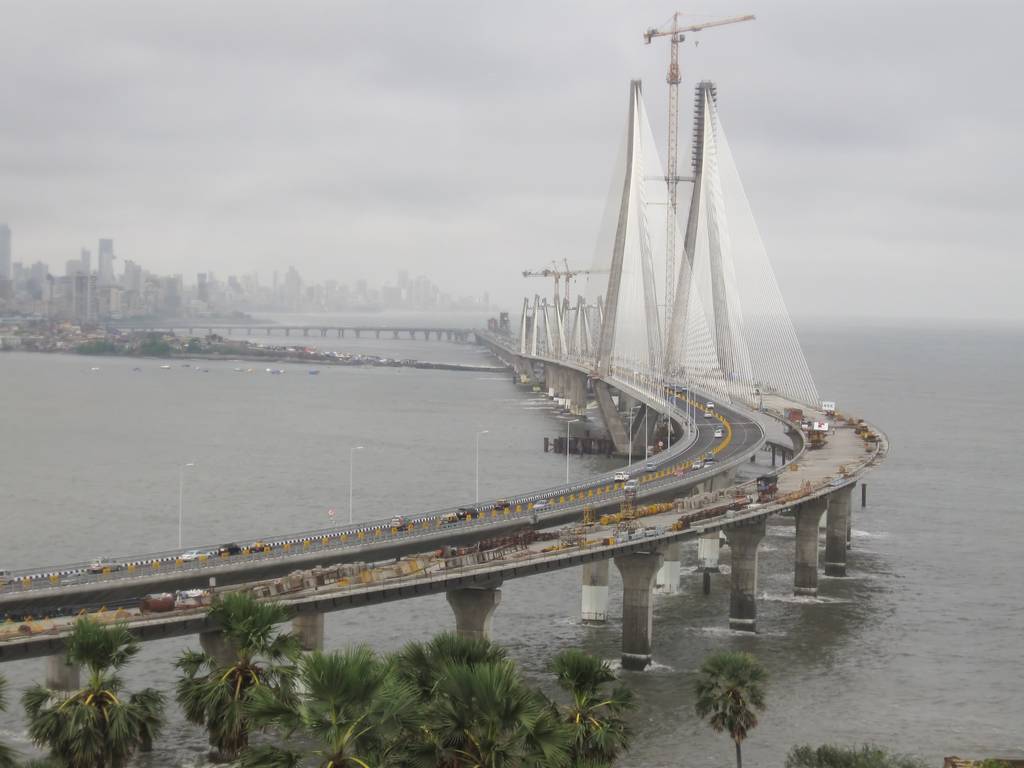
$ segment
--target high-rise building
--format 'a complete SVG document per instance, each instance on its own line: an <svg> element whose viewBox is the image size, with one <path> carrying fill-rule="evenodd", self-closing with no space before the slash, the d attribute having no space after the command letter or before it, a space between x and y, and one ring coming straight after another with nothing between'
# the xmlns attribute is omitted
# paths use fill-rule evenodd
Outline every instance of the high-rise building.
<svg viewBox="0 0 1024 768"><path fill-rule="evenodd" d="M12 249L12 236L10 227L6 224L0 222L0 280L11 280Z"/></svg>
<svg viewBox="0 0 1024 768"><path fill-rule="evenodd" d="M97 299L96 276L79 272L74 277L73 300L72 304L74 317L80 323L94 323L97 318Z"/></svg>
<svg viewBox="0 0 1024 768"><path fill-rule="evenodd" d="M122 285L126 290L140 292L142 289L142 267L131 260L125 260L124 265L124 271L122 279Z"/></svg>
<svg viewBox="0 0 1024 768"><path fill-rule="evenodd" d="M82 248L80 254L81 270L83 273L88 275L91 271L91 253L88 249Z"/></svg>
<svg viewBox="0 0 1024 768"><path fill-rule="evenodd" d="M114 256L113 243L113 239L100 239L98 251L98 276L97 285L101 287L111 286L115 284L113 265Z"/></svg>

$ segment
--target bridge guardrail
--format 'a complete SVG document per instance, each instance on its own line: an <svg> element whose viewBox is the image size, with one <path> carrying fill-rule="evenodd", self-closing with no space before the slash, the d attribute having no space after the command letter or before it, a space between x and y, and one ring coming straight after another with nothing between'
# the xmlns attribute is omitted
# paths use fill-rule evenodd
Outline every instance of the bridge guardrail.
<svg viewBox="0 0 1024 768"><path fill-rule="evenodd" d="M94 576L93 581L124 579L125 575L114 576L122 570L132 574L142 568L154 573L169 564L178 572L213 571L218 557L214 555L201 556L193 561L180 561L180 555L192 550L170 550L121 559L116 562L123 567L114 572L87 575L88 561L61 565L43 571L28 569L13 572L5 584L0 584L0 593L60 586L62 578L70 576ZM383 520L369 524L311 530L287 536L268 536L257 539L273 547L273 552L251 552L244 556L262 560L283 555L275 550L280 547L287 556L292 546L301 545L304 551L320 551L339 547L330 545L331 539L343 539L339 544L355 546L362 544L370 533L376 538L385 538ZM514 520L532 515L529 506L541 499L572 497L602 487L605 494L622 490L612 477L612 472L602 474L581 482L544 489L510 499L513 508L525 507L513 515ZM686 443L679 443L651 458L658 468L655 475L693 444L692 440ZM449 508L410 517L413 522L419 524L438 522L446 515L457 512L459 508ZM482 524L481 517L494 510L494 501L479 505L475 523ZM551 512L561 514L578 506L560 501ZM419 535L435 532L439 525L432 530L428 527L420 531ZM641 462L635 462L630 468L633 473ZM674 408L678 405L673 397L669 407ZM681 482L693 481L693 474ZM402 534L417 535L414 530ZM227 558L230 565L238 562ZM675 416L683 418L678 410ZM208 546L194 549L212 549ZM541 518L551 515L542 513Z"/></svg>

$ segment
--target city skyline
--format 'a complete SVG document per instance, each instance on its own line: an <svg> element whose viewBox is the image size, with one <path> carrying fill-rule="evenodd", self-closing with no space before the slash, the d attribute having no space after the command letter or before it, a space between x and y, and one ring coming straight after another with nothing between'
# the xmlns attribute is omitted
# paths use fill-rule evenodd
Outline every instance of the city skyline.
<svg viewBox="0 0 1024 768"><path fill-rule="evenodd" d="M493 283L496 302L513 306L536 290L519 274L566 258L574 269L592 265L631 76L642 79L660 152L664 155L667 51L643 44L642 31L663 21L673 8L645 0L632 4L524 5L513 14L473 3L407 9L400 24L386 4L314 5L282 27L277 16L229 3L218 13L167 3L12 7L4 20L17 31L0 51L0 80L7 95L0 127L0 219L12 224L23 257L62 265L69 244L114 232L124 255L142 255L157 272L195 274L211 263L226 275L293 264L314 282L341 276L381 282L399 268L419 265L456 293L476 293ZM690 38L682 50L680 169L688 168L689 95L699 79L712 79L767 247L794 315L1024 317L1014 286L1024 283L1024 265L1016 258L1021 154L1013 149L1024 115L993 73L1018 71L1022 56L1010 35L1024 10L990 4L1004 22L979 35L961 35L951 14L913 14L898 3L749 2L735 9L697 6L696 12L754 12L757 21ZM826 300L815 283L844 284L844 295ZM945 45L957 38L956 56Z"/></svg>
<svg viewBox="0 0 1024 768"><path fill-rule="evenodd" d="M92 251L82 246L78 258L65 261L62 274L42 261L27 263L13 259L12 228L0 222L0 311L89 324L104 321L148 317L195 318L254 312L308 312L404 310L490 310L489 293L485 291L479 296L456 296L444 291L425 274L410 276L409 270L399 270L393 282L376 286L361 278L350 284L331 279L320 282L306 282L293 264L285 271L272 270L269 285L262 282L257 272L230 274L222 281L213 270L196 273L192 281L180 273L165 275L154 273L132 259L121 259L122 269L117 270L114 238L98 238L96 271L92 269Z"/></svg>

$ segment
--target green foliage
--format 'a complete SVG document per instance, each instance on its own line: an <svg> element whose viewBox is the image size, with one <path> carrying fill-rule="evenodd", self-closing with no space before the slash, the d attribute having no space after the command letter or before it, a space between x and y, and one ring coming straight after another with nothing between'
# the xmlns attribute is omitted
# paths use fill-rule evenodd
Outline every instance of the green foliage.
<svg viewBox="0 0 1024 768"><path fill-rule="evenodd" d="M541 694L526 685L503 649L488 640L463 637L445 632L426 643L411 642L391 660L395 673L416 691L423 714L424 725L416 735L413 747L417 765L465 768L478 765L500 768L570 765L573 734L554 705Z"/></svg>
<svg viewBox="0 0 1024 768"><path fill-rule="evenodd" d="M242 768L290 768L301 765L310 757L317 766L331 765L336 768L373 766L406 765L414 749L408 736L419 731L421 709L416 690L408 683L403 681L367 647L362 646L333 653L312 652L300 660L297 689L301 692L289 701L284 701L266 686L255 690L245 707L253 723L272 730L286 743L293 744L296 737L312 746L308 754L271 744L249 748L240 755Z"/></svg>
<svg viewBox="0 0 1024 768"><path fill-rule="evenodd" d="M171 355L172 349L170 344L159 336L155 334L150 334L139 344L138 353L144 356L167 357Z"/></svg>
<svg viewBox="0 0 1024 768"><path fill-rule="evenodd" d="M623 715L635 706L632 692L620 683L609 688L617 679L608 663L576 649L569 649L557 654L552 663L552 669L561 688L571 695L571 703L561 708L563 719L569 726L573 734L572 749L572 765L611 766L620 755L629 749L632 733Z"/></svg>
<svg viewBox="0 0 1024 768"><path fill-rule="evenodd" d="M119 347L111 341L98 339L84 342L75 347L75 351L80 354L87 355L109 355L118 354L120 351Z"/></svg>
<svg viewBox="0 0 1024 768"><path fill-rule="evenodd" d="M221 631L234 656L230 663L222 665L205 653L185 651L176 663L182 674L176 686L176 698L188 721L207 728L210 743L221 760L234 760L247 745L252 726L246 707L256 689L266 689L288 707L294 703L293 681L296 673L294 663L300 652L298 641L292 634L280 631L275 627L289 619L288 609L280 603L262 602L245 593L227 593L210 608L209 616Z"/></svg>
<svg viewBox="0 0 1024 768"><path fill-rule="evenodd" d="M755 657L747 653L726 651L713 654L707 657L701 667L695 686L696 697L695 708L698 717L707 719L714 732L727 732L735 744L737 768L742 766L741 743L758 724L756 712L765 710L765 684L768 673Z"/></svg>
<svg viewBox="0 0 1024 768"><path fill-rule="evenodd" d="M785 768L926 768L927 764L914 758L889 753L878 747L871 745L863 745L859 747L843 747L835 745L823 745L816 748L809 745L800 745L791 749L786 758Z"/></svg>
<svg viewBox="0 0 1024 768"><path fill-rule="evenodd" d="M0 768L14 768L17 764L17 753L9 746L0 741ZM0 712L6 711L6 680L0 675Z"/></svg>
<svg viewBox="0 0 1024 768"><path fill-rule="evenodd" d="M1010 764L1005 761L994 758L987 758L977 765L977 768L1011 768Z"/></svg>
<svg viewBox="0 0 1024 768"><path fill-rule="evenodd" d="M197 353L202 351L202 345L201 341L197 338L194 337L189 339L185 346L185 351L192 353Z"/></svg>
<svg viewBox="0 0 1024 768"><path fill-rule="evenodd" d="M120 768L137 750L147 748L158 734L163 722L164 695L149 687L126 697L122 692L122 681L115 673L138 653L138 643L124 625L105 626L83 617L76 622L67 643L67 660L88 670L88 681L84 687L72 693L51 690L37 684L24 693L23 702L29 722L29 733L34 743L49 750L52 758L66 768Z"/></svg>

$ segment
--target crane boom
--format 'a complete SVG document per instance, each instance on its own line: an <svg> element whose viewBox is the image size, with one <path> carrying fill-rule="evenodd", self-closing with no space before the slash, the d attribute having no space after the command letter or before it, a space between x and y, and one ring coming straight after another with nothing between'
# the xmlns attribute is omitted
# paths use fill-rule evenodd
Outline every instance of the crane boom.
<svg viewBox="0 0 1024 768"><path fill-rule="evenodd" d="M754 15L734 16L682 27L678 26L681 13L675 12L669 25L648 29L644 34L645 44L650 44L655 37L670 37L671 46L669 67L666 79L669 89L668 152L666 181L667 185L666 263L664 325L666 340L669 334L675 300L676 276L676 251L677 189L679 178L677 172L678 144L678 90L681 79L678 49L679 43L684 41L686 32L697 32L706 29L754 20Z"/></svg>

